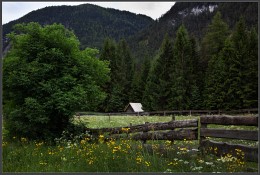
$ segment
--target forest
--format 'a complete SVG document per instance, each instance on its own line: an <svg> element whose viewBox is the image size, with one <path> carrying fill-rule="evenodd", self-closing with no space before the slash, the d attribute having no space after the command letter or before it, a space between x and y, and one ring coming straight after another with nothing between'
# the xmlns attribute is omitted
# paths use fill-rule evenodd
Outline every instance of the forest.
<svg viewBox="0 0 260 175"><path fill-rule="evenodd" d="M243 16L238 20L233 31L229 28L228 24L223 21L219 11L213 18L206 32L200 43L194 36L190 35L183 24L177 30L175 38L170 37L166 34L160 48L159 52L152 61L146 57L140 69L136 68L133 59L125 41L116 42L108 38L104 43L100 58L102 60L107 60L110 62L111 76L111 82L104 88L108 95L101 111L110 112L118 112L123 110L125 105L129 102L141 102L146 111L175 110L196 109L222 109L227 110L249 108L257 108L258 102L258 70L257 66L258 62L258 42L256 28L247 28Z"/></svg>

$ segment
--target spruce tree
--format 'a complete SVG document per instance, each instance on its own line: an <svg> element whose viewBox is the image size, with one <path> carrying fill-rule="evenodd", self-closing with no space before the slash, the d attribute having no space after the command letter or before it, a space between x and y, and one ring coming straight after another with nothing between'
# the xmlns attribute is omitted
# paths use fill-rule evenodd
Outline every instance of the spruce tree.
<svg viewBox="0 0 260 175"><path fill-rule="evenodd" d="M154 64L154 66L150 73L145 91L144 98L144 108L152 110L165 110L167 109L169 105L170 91L170 84L169 80L170 78L170 74L172 70L173 60L173 47L168 37L168 35L166 35L162 44L160 51L159 57Z"/></svg>
<svg viewBox="0 0 260 175"><path fill-rule="evenodd" d="M223 101L224 97L221 90L223 88L222 79L221 71L223 68L222 66L224 65L223 60L218 60L219 52L224 48L225 42L226 39L229 33L228 25L221 19L221 15L220 12L217 12L208 28L207 32L202 42L202 54L201 52L203 68L201 70L205 72L204 87L205 87L203 91L204 104L205 108L212 109L218 109L221 102ZM217 94L220 93L219 95Z"/></svg>
<svg viewBox="0 0 260 175"><path fill-rule="evenodd" d="M174 109L187 109L190 107L191 103L191 88L194 83L193 78L193 69L194 69L192 57L192 50L190 41L187 30L186 29L183 24L181 25L178 30L176 36L176 38L174 42L173 53L174 51L174 65L171 70L171 80L170 78L171 84L171 103L169 104L169 108Z"/></svg>

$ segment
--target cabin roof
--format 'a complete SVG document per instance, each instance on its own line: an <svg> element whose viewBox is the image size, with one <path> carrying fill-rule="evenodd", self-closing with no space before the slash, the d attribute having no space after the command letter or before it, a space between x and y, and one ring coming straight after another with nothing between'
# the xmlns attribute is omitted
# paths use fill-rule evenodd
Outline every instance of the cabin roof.
<svg viewBox="0 0 260 175"><path fill-rule="evenodd" d="M140 103L130 103L126 106L125 111L126 111L129 106L131 106L134 112L144 112L144 110L142 108L142 104Z"/></svg>

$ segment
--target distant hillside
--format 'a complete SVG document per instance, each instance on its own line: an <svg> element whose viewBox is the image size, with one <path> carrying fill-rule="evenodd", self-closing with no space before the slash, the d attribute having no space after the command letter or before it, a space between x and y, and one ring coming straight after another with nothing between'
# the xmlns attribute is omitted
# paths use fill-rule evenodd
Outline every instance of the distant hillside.
<svg viewBox="0 0 260 175"><path fill-rule="evenodd" d="M255 2L176 2L174 6L160 18L160 19L143 31L140 32L136 35L130 39L130 43L131 47L135 52L135 57L142 59L148 54L151 57L155 55L159 48L165 35L167 32L172 39L175 35L178 28L181 24L184 24L188 31L190 35L194 36L200 41L204 35L207 27L210 23L213 17L217 11L220 11L225 22L229 25L231 29L234 28L235 23L238 21L241 15L245 17L246 23L248 27L257 26L258 22L258 4Z"/></svg>
<svg viewBox="0 0 260 175"><path fill-rule="evenodd" d="M255 26L257 27L258 21L258 6L257 2L176 2L169 11L165 13L162 17L155 21L151 18L144 15L138 15L125 11L121 11L113 9L99 7L95 5L87 4L76 6L58 6L48 7L31 12L19 19L3 25L3 34L4 36L11 31L13 25L19 23L38 22L43 25L55 23L62 23L65 27L74 31L81 43L81 48L90 47L94 47L101 49L104 39L108 37L118 40L121 38L126 38L131 49L133 56L139 61L148 56L150 58L154 57L158 50L166 33L168 33L170 38L174 38L176 31L181 24L184 24L190 35L194 35L199 42L202 39L205 33L207 28L216 12L220 11L224 20L232 29L242 14L244 16L248 27ZM3 49L7 48L9 42L3 37L4 40Z"/></svg>
<svg viewBox="0 0 260 175"><path fill-rule="evenodd" d="M62 23L65 27L74 31L76 35L79 39L81 43L81 48L90 47L94 47L101 48L105 37L109 37L113 38L117 40L121 38L125 38L131 36L144 29L155 21L153 19L144 15L138 15L125 11L121 11L113 9L107 8L103 8L95 5L87 4L75 6L56 6L48 7L31 12L19 19L11 22L7 24L3 25L3 36L11 32L13 25L19 23L38 22L43 25L55 23ZM7 45L6 40L4 40L4 49Z"/></svg>

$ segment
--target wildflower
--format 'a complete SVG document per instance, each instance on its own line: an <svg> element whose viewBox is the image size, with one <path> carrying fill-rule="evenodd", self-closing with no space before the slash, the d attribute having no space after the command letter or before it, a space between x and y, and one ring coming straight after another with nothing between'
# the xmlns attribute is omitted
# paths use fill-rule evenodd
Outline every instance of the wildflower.
<svg viewBox="0 0 260 175"><path fill-rule="evenodd" d="M173 142L169 140L165 141L166 146L167 145L169 145Z"/></svg>
<svg viewBox="0 0 260 175"><path fill-rule="evenodd" d="M81 140L80 144L81 143L83 146L86 142L86 140Z"/></svg>
<svg viewBox="0 0 260 175"><path fill-rule="evenodd" d="M205 162L206 165L213 165L213 162Z"/></svg>
<svg viewBox="0 0 260 175"><path fill-rule="evenodd" d="M21 142L27 142L27 139L23 137L21 138Z"/></svg>
<svg viewBox="0 0 260 175"><path fill-rule="evenodd" d="M51 155L56 154L54 152L50 151L49 150L48 154Z"/></svg>
<svg viewBox="0 0 260 175"><path fill-rule="evenodd" d="M66 157L61 157L62 162L63 161L67 161Z"/></svg>
<svg viewBox="0 0 260 175"><path fill-rule="evenodd" d="M38 147L39 147L44 144L44 142L40 142L35 144L37 148Z"/></svg>
<svg viewBox="0 0 260 175"><path fill-rule="evenodd" d="M3 142L2 145L2 147L6 146L8 143L7 142Z"/></svg>
<svg viewBox="0 0 260 175"><path fill-rule="evenodd" d="M142 160L142 158L138 156L136 159L137 163L137 164L141 164Z"/></svg>
<svg viewBox="0 0 260 175"><path fill-rule="evenodd" d="M192 169L193 171L198 170L200 170L204 167L198 166L200 167L193 167Z"/></svg>
<svg viewBox="0 0 260 175"><path fill-rule="evenodd" d="M16 139L15 135L13 138L14 139Z"/></svg>
<svg viewBox="0 0 260 175"><path fill-rule="evenodd" d="M189 164L189 162L188 161L184 161L184 164Z"/></svg>
<svg viewBox="0 0 260 175"><path fill-rule="evenodd" d="M152 164L148 161L145 161L145 165L148 167Z"/></svg>
<svg viewBox="0 0 260 175"><path fill-rule="evenodd" d="M197 161L200 163L204 163L204 161L200 159L200 160Z"/></svg>
<svg viewBox="0 0 260 175"><path fill-rule="evenodd" d="M167 166L173 165L173 166L178 164L178 162L171 162L167 164L169 165Z"/></svg>
<svg viewBox="0 0 260 175"><path fill-rule="evenodd" d="M122 128L121 130L124 132L129 133L127 132L131 129L129 128Z"/></svg>
<svg viewBox="0 0 260 175"><path fill-rule="evenodd" d="M167 170L163 173L171 173L173 171L170 169L165 169Z"/></svg>
<svg viewBox="0 0 260 175"><path fill-rule="evenodd" d="M88 164L91 165L95 162L91 159L92 160L89 160Z"/></svg>
<svg viewBox="0 0 260 175"><path fill-rule="evenodd" d="M104 141L104 135L99 135L99 139L98 139L100 143L103 143Z"/></svg>
<svg viewBox="0 0 260 175"><path fill-rule="evenodd" d="M47 165L47 163L45 162L40 161L39 164L42 165Z"/></svg>

